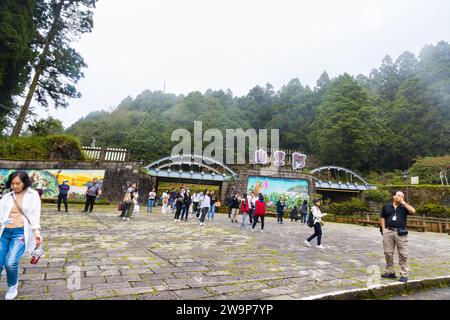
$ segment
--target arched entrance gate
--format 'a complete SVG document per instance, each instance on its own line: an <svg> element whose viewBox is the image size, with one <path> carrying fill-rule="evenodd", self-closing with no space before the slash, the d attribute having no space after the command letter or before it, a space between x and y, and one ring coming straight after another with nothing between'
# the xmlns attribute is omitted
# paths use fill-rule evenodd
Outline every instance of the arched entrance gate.
<svg viewBox="0 0 450 320"><path fill-rule="evenodd" d="M177 188L182 184L190 184L195 190L197 185L200 190L202 186L211 186L216 188L221 195L223 183L232 181L239 175L227 166L210 158L194 155L181 155L177 156L167 157L154 162L143 168L152 176L157 178L157 189L166 189Z"/></svg>

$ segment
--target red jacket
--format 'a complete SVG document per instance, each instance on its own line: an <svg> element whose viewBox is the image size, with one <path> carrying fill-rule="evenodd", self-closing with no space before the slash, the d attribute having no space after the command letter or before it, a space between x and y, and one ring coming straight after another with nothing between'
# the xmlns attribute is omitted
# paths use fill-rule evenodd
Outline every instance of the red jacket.
<svg viewBox="0 0 450 320"><path fill-rule="evenodd" d="M260 202L258 199L255 204L255 216L265 216L266 212L266 203L264 202Z"/></svg>
<svg viewBox="0 0 450 320"><path fill-rule="evenodd" d="M242 201L241 206L241 213L249 213L250 210L249 205L248 199L244 199L244 201Z"/></svg>

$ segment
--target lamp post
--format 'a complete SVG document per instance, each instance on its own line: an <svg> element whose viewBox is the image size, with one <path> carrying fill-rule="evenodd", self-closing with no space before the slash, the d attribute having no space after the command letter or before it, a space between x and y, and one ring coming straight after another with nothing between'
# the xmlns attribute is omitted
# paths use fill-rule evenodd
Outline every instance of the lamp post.
<svg viewBox="0 0 450 320"><path fill-rule="evenodd" d="M403 172L403 176L405 180L406 192L406 202L410 203L409 202L408 185L408 170L404 170Z"/></svg>

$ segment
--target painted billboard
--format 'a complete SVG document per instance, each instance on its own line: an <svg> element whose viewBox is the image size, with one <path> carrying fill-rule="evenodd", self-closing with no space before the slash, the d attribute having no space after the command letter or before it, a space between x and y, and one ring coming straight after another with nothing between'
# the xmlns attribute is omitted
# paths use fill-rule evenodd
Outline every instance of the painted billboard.
<svg viewBox="0 0 450 320"><path fill-rule="evenodd" d="M100 185L104 182L105 170L57 170L26 170L32 181L32 187L35 189L42 189L43 193L41 198L48 199L56 199L58 194L58 186L63 183L64 180L67 180L70 187L69 199L75 200L84 199L87 186L87 184L95 178L97 178ZM0 169L0 183L6 183L8 176L16 170L8 169Z"/></svg>
<svg viewBox="0 0 450 320"><path fill-rule="evenodd" d="M248 179L247 193L252 191L256 194L262 193L268 201L268 206L273 206L278 200L281 195L285 200L287 207L291 208L296 205L301 201L305 200L309 201L309 181L301 179L290 179L278 178L264 177L250 176Z"/></svg>

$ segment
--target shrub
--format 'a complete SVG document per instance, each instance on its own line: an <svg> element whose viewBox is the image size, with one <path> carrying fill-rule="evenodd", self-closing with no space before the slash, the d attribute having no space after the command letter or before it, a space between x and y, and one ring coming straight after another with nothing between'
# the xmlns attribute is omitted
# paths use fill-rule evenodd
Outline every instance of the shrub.
<svg viewBox="0 0 450 320"><path fill-rule="evenodd" d="M65 135L52 135L44 137L33 137L33 136L14 138L0 138L0 158L4 159L19 160L85 160L80 143L76 137Z"/></svg>
<svg viewBox="0 0 450 320"><path fill-rule="evenodd" d="M416 208L416 214L422 216L440 218L450 218L450 207L445 206L436 204L430 204L432 203L428 204L422 205Z"/></svg>
<svg viewBox="0 0 450 320"><path fill-rule="evenodd" d="M379 203L383 203L388 202L391 198L391 196L389 192L385 190L381 190L377 189L379 190L367 190L363 192L363 198L367 201L369 201Z"/></svg>
<svg viewBox="0 0 450 320"><path fill-rule="evenodd" d="M419 176L421 184L441 184L440 172L445 170L448 176L450 174L449 167L450 159L450 155L446 156L438 157L433 157L419 158L411 168L410 167L409 174L411 176Z"/></svg>
<svg viewBox="0 0 450 320"><path fill-rule="evenodd" d="M351 215L366 212L370 209L369 208L368 206L365 202L355 198L351 200L351 201L339 203L332 203L326 208L328 213L336 215Z"/></svg>

